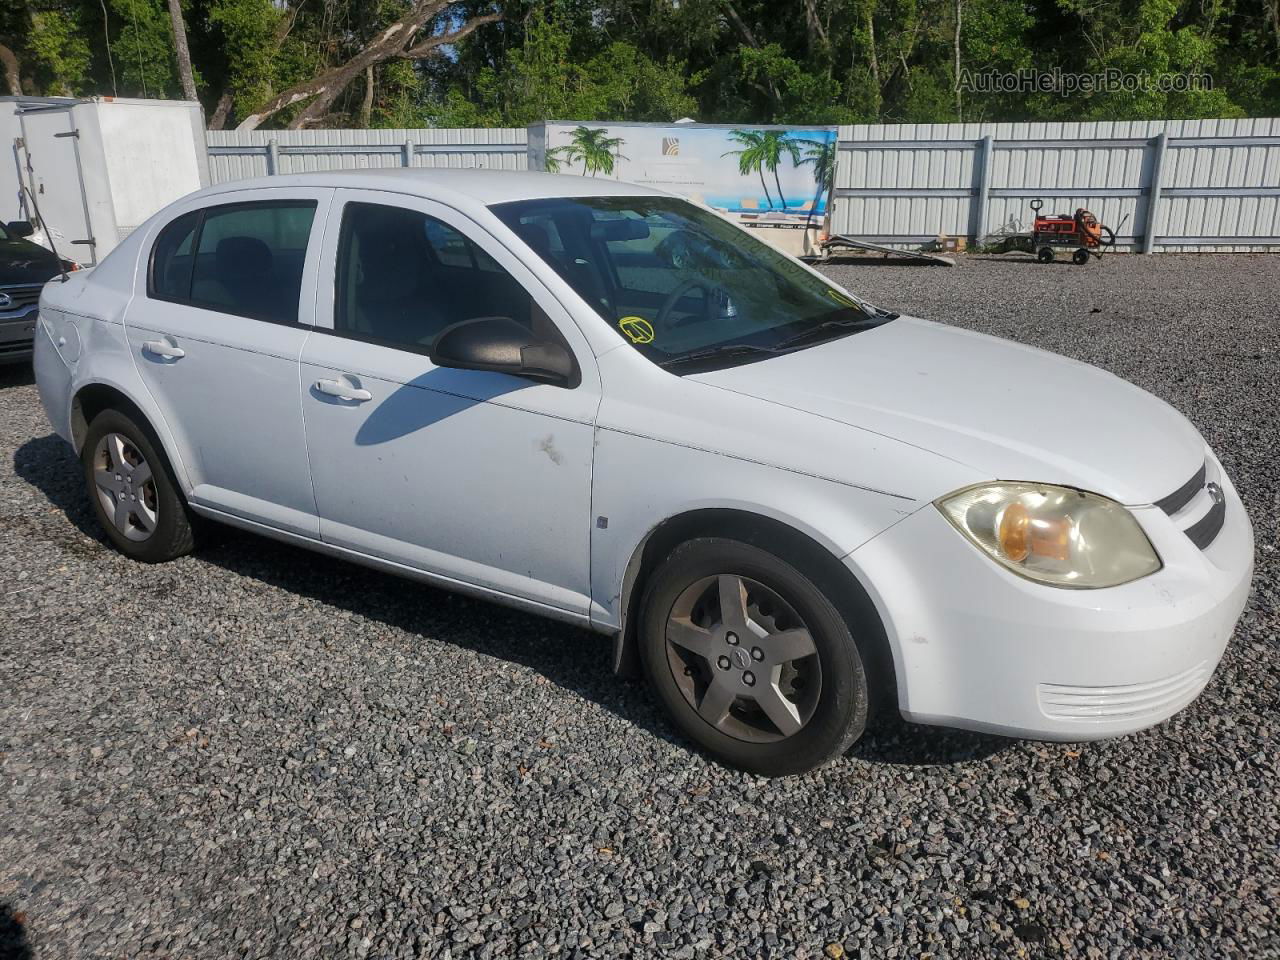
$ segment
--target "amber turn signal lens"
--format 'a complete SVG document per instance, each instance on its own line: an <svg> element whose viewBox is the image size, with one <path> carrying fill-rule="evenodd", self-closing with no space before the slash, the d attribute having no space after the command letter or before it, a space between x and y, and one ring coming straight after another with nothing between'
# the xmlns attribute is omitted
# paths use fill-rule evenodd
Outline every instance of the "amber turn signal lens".
<svg viewBox="0 0 1280 960"><path fill-rule="evenodd" d="M1003 510L999 524L998 539L1000 548L1007 559L1019 563L1026 560L1030 552L1030 520L1027 508L1022 503L1014 502Z"/></svg>

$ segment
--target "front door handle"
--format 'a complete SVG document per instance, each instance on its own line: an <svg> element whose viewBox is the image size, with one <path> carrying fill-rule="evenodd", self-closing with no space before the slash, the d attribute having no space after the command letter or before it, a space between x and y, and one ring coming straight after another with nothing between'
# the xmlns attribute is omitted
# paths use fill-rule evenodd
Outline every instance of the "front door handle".
<svg viewBox="0 0 1280 960"><path fill-rule="evenodd" d="M367 390L356 386L344 378L338 379L322 379L315 382L314 387L319 393L347 401L363 403L372 399L372 394Z"/></svg>
<svg viewBox="0 0 1280 960"><path fill-rule="evenodd" d="M182 359L185 355L185 351L168 339L143 342L142 347L143 351L153 356L165 359Z"/></svg>

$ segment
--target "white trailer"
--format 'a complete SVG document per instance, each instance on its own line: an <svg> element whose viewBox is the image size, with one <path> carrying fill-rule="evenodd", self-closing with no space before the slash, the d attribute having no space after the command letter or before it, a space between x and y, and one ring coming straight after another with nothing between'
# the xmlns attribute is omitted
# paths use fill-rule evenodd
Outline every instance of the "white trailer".
<svg viewBox="0 0 1280 960"><path fill-rule="evenodd" d="M43 242L63 257L92 267L134 229L168 203L210 183L202 107L197 102L109 98L80 99L0 97L0 132L11 144L10 156L0 158L9 168L0 180L0 219L39 221Z"/></svg>

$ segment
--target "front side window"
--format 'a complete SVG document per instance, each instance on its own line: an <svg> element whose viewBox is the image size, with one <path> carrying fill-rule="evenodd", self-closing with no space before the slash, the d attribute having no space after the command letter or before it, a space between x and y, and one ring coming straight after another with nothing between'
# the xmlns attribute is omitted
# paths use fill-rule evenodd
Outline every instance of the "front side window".
<svg viewBox="0 0 1280 960"><path fill-rule="evenodd" d="M355 338L427 354L438 333L453 323L480 317L507 317L554 338L559 337L526 289L476 244L447 223L420 212L386 205L348 202L343 212L335 282L335 332Z"/></svg>
<svg viewBox="0 0 1280 960"><path fill-rule="evenodd" d="M655 362L681 373L745 362L801 348L883 324L894 317L841 292L767 244L747 234L716 215L677 198L657 197L547 198L498 204L490 209L576 290L627 342Z"/></svg>
<svg viewBox="0 0 1280 960"><path fill-rule="evenodd" d="M189 213L168 224L157 237L152 256L148 290L152 297L277 323L296 323L306 252L317 202L288 200L227 204Z"/></svg>

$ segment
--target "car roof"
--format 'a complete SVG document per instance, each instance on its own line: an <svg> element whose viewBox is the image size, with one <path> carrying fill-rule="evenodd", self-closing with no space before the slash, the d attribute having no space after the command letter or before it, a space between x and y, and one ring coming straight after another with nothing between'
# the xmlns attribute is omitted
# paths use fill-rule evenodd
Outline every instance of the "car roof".
<svg viewBox="0 0 1280 960"><path fill-rule="evenodd" d="M521 171L493 170L480 168L456 169L378 169L322 171L271 176L223 183L201 192L208 196L244 189L297 186L384 190L432 199L449 199L463 196L484 205L520 200L569 197L632 196L667 196L663 191L612 179Z"/></svg>

